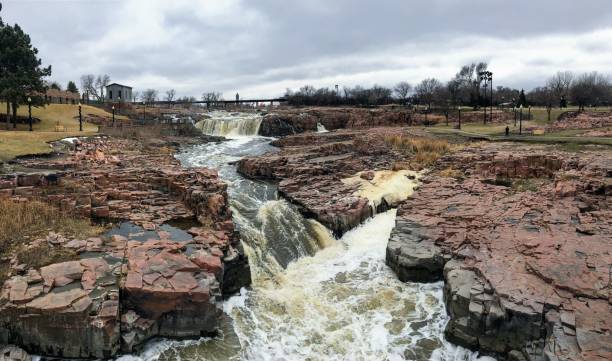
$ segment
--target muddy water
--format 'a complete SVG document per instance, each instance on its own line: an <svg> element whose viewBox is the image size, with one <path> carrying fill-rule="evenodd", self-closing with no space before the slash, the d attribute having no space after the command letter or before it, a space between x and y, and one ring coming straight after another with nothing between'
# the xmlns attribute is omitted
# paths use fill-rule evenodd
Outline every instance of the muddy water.
<svg viewBox="0 0 612 361"><path fill-rule="evenodd" d="M187 341L154 340L138 355L123 356L124 360L437 360L476 360L478 355L454 346L443 340L443 330L447 320L442 297L442 284L416 284L400 282L384 262L386 245L395 220L394 209L379 215L338 239L334 239L328 230L316 222L304 219L293 206L277 198L275 186L242 178L231 163L246 155L254 155L273 150L268 144L269 139L234 135L234 139L223 143L197 146L187 149L176 157L186 166L204 166L218 169L221 177L227 181L234 217L252 267L253 286L226 301L223 306L226 315L218 337Z"/></svg>

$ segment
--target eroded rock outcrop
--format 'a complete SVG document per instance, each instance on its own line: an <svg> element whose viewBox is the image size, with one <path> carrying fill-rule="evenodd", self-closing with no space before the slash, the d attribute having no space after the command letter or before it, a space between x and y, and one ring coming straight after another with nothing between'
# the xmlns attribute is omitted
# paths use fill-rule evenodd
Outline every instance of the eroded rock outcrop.
<svg viewBox="0 0 612 361"><path fill-rule="evenodd" d="M41 246L72 252L73 260L34 268L17 262L15 257L11 262L10 277L2 287L0 295L0 343L14 343L33 353L68 358L109 358L120 352L130 352L153 336L176 337L197 337L214 333L217 329L222 296L227 295L250 283L250 272L231 219L225 184L217 177L216 172L206 169L185 169L171 156L171 150L153 153L134 141L100 138L79 142L76 152L65 158L23 161L21 165L51 170L43 173L26 173L0 177L0 195L21 202L31 199L44 200L58 206L62 211L104 221L124 222L101 236L85 239L71 239L52 233L45 239L34 240L23 246L34 250ZM167 224L174 221L190 224L190 228L180 229Z"/></svg>
<svg viewBox="0 0 612 361"><path fill-rule="evenodd" d="M322 125L325 129L330 130L360 127L400 126L424 124L426 117L406 108L389 106L376 108L336 107L280 108L271 113L264 116L258 133L263 136L284 136L302 133L310 131L314 132L318 131L318 125ZM427 119L430 124L442 121L443 117L430 115Z"/></svg>
<svg viewBox="0 0 612 361"><path fill-rule="evenodd" d="M468 148L443 158L437 166L437 170L424 179L419 191L399 208L397 224L387 248L387 262L405 281L427 281L445 279L445 300L451 319L446 330L446 337L457 344L517 360L604 360L612 357L612 315L610 279L612 226L609 221L612 217L609 200L612 190L612 159L609 149L582 153L562 153L549 147L498 145Z"/></svg>
<svg viewBox="0 0 612 361"><path fill-rule="evenodd" d="M260 156L243 158L238 163L238 171L249 178L278 182L278 191L282 196L298 206L304 215L314 218L339 235L357 226L376 212L388 209L389 205L384 200L373 205L368 198L359 195L359 184L345 181L365 171L391 170L396 161L401 159L401 155L391 149L384 139L388 135L403 131L399 128L372 128L367 132L344 130L327 133L309 133L286 137L273 142L281 151Z"/></svg>

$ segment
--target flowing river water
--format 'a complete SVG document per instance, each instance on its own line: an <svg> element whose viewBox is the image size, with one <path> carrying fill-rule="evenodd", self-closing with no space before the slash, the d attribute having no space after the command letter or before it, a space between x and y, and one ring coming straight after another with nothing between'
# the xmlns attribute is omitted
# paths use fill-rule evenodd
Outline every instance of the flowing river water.
<svg viewBox="0 0 612 361"><path fill-rule="evenodd" d="M256 155L275 150L269 145L270 139L256 136L261 120L258 115L213 112L210 118L197 125L210 135L223 135L231 139L217 144L212 143L186 148L177 157L185 167L203 166L217 169L221 177L229 184L228 191L235 222L239 230L251 267L253 282L251 287L226 300L223 306L225 317L218 337L187 341L155 340L149 343L141 354L125 356L121 360L451 360L477 360L476 354L446 342L442 337L447 318L442 298L442 283L422 284L400 282L385 263L385 248L395 221L395 210L380 214L336 240L327 229L315 221L305 219L292 205L277 197L275 185L245 179L237 173L234 162L247 155Z"/></svg>

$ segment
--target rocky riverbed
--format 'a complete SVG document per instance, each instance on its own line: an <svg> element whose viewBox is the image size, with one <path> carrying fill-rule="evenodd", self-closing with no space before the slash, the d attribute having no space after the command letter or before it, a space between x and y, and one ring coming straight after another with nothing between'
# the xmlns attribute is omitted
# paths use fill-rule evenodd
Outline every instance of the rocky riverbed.
<svg viewBox="0 0 612 361"><path fill-rule="evenodd" d="M32 353L69 358L109 358L121 352L130 352L153 336L178 337L196 337L215 334L220 322L221 313L219 304L223 298L250 283L250 273L233 225L227 199L227 185L218 178L216 171L203 168L184 169L174 158L172 143L163 143L150 147L136 141L101 137L75 141L77 150L64 157L20 161L20 167L46 170L0 176L0 194L17 202L41 199L58 206L61 211L90 218L98 222L113 222L118 225L100 236L84 239L70 239L52 232L46 238L33 240L21 246L27 249L44 243L55 249L72 250L78 256L74 260L33 268L10 257L9 279L4 283L0 296L0 343L15 343ZM186 225L181 228L175 227L174 222Z"/></svg>
<svg viewBox="0 0 612 361"><path fill-rule="evenodd" d="M41 198L62 210L109 226L103 234L83 239L52 233L22 245L29 250L42 245L72 251L76 258L35 268L8 256L9 276L0 293L0 343L14 343L33 353L72 358L106 358L137 351L133 358L263 359L267 354L277 358L306 357L340 359L474 359L478 356L448 342L508 360L607 360L612 356L610 279L612 226L610 206L612 155L608 148L588 148L579 152L566 152L554 147L504 143L447 143L413 128L381 127L301 133L274 140L256 136L265 125L265 117L211 114L203 128L235 137L225 143L192 145L177 152L177 143L168 140L142 142L104 137L75 141L76 149L64 157L22 160L12 167L21 172L0 176L0 196L22 202ZM139 354L143 343L155 337L197 339L192 341L156 341ZM22 354L17 348L6 348L6 354Z"/></svg>

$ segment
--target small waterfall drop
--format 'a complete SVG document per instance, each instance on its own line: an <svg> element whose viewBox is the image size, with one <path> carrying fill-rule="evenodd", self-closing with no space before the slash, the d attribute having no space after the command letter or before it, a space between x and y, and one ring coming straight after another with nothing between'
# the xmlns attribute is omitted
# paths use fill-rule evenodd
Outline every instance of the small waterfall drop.
<svg viewBox="0 0 612 361"><path fill-rule="evenodd" d="M325 133L329 132L322 123L318 122L317 123L317 132L320 133Z"/></svg>
<svg viewBox="0 0 612 361"><path fill-rule="evenodd" d="M262 115L251 113L230 113L222 111L213 111L208 114L209 118L203 120L196 123L196 127L202 131L205 135L222 136L230 138L249 136L257 136L262 120Z"/></svg>

